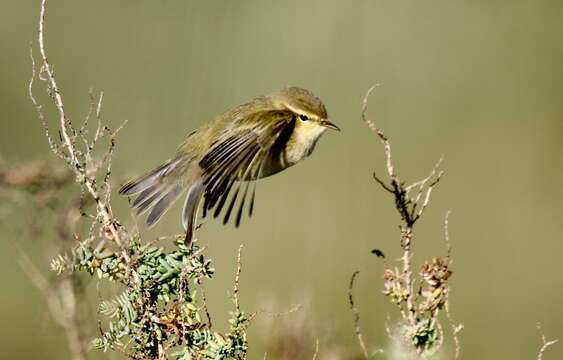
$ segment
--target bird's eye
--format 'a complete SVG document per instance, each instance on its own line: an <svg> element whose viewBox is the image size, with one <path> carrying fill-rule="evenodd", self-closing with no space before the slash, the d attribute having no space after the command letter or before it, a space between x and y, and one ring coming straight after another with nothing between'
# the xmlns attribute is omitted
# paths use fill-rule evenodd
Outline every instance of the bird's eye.
<svg viewBox="0 0 563 360"><path fill-rule="evenodd" d="M300 115L299 116L302 121L306 121L310 119L306 116L307 115L302 114Z"/></svg>

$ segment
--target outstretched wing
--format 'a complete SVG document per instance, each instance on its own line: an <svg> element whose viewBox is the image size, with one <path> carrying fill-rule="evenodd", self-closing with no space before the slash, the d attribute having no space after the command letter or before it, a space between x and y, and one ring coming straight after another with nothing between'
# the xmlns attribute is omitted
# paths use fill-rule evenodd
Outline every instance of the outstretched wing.
<svg viewBox="0 0 563 360"><path fill-rule="evenodd" d="M237 200L243 182L246 182L240 200L235 225L239 226L249 189L250 183L252 183L252 192L248 209L249 216L252 215L255 193L255 186L254 181L264 176L265 169L279 166L280 169L285 167L285 145L294 128L295 122L294 114L289 111L264 111L255 114L251 117L239 120L231 127L223 132L199 164L203 170L204 178L204 217L208 211L214 209L214 217L219 216L232 190L234 189L229 205L226 210L223 223L227 223Z"/></svg>

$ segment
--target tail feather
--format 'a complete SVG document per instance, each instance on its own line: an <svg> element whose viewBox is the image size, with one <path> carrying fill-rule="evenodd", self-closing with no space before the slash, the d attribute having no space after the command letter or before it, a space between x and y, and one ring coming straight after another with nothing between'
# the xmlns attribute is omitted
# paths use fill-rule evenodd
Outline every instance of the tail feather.
<svg viewBox="0 0 563 360"><path fill-rule="evenodd" d="M142 191L134 200L132 204L132 207L136 208L141 205L140 204L144 202L148 199L153 195L154 195L154 188L150 187L149 188Z"/></svg>
<svg viewBox="0 0 563 360"><path fill-rule="evenodd" d="M162 207L165 203L171 206L173 203L185 189L185 188L178 184L174 183L171 184L166 183L156 184L152 187L147 189L147 193L143 193L139 194L131 206L136 210L137 215L141 215L153 208L160 203ZM152 226L156 221L152 222L150 225L147 220L147 226ZM166 197L168 199L161 203L160 202Z"/></svg>
<svg viewBox="0 0 563 360"><path fill-rule="evenodd" d="M185 242L188 246L190 244L193 236L195 217L196 219L196 212L204 190L203 180L200 178L194 182L189 189L185 200L183 209L182 214L182 223L185 230L186 231Z"/></svg>
<svg viewBox="0 0 563 360"><path fill-rule="evenodd" d="M162 196L160 198L152 208L151 212L148 216L146 222L149 227L155 224L162 216L171 206L175 201L179 197L183 190L178 184Z"/></svg>
<svg viewBox="0 0 563 360"><path fill-rule="evenodd" d="M156 202L160 200L167 191L162 187L155 186L155 188L150 188L146 190L152 190L148 195L144 196L141 194L136 198L132 206L136 210L137 216L142 214L153 206Z"/></svg>
<svg viewBox="0 0 563 360"><path fill-rule="evenodd" d="M175 171L186 171L186 162L181 159L175 159L164 164L135 180L129 182L121 187L119 193L126 196L137 195L131 206L136 210L138 215L150 210L146 223L149 227L155 224L181 195L187 188L188 191L184 205L182 216L182 221L186 234L186 243L189 244L192 240L194 220L204 187L201 177L191 183L184 185L178 182L179 177L174 175Z"/></svg>
<svg viewBox="0 0 563 360"><path fill-rule="evenodd" d="M119 191L120 194L130 196L128 195L133 195L143 191L154 185L158 182L161 177L174 168L177 163L176 161L172 162L168 162L160 166L148 173L139 178L129 182L122 186Z"/></svg>

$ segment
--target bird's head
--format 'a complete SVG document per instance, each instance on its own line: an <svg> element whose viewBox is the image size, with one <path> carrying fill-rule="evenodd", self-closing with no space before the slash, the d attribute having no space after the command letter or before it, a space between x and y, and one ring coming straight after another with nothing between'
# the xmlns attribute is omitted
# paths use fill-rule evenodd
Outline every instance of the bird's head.
<svg viewBox="0 0 563 360"><path fill-rule="evenodd" d="M327 129L327 128L340 131L340 128L328 120L328 115L323 102L309 91L305 89L297 87L288 87L269 96L281 107L289 110L295 114L297 120L295 126L302 130L308 130L312 132L321 132Z"/></svg>

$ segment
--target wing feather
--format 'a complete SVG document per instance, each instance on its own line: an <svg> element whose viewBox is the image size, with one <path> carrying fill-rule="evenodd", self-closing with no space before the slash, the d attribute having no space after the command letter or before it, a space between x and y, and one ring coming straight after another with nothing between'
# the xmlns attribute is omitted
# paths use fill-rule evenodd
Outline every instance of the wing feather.
<svg viewBox="0 0 563 360"><path fill-rule="evenodd" d="M283 157L281 153L285 148L285 144L279 144L280 140L287 141L285 134L290 134L293 130L295 119L293 114L289 111L263 111L251 117L240 120L233 126L223 132L207 154L199 163L203 170L205 190L204 195L204 214L214 208L213 217L219 216L228 200L231 190L235 189L227 208L223 222L227 223L241 192L241 181L253 182L262 176L264 167L276 159L283 162ZM249 206L248 213L251 217L254 208L255 188L254 184L249 202L245 201L249 191L249 184L246 184L241 194L239 207L235 221L236 227L240 224L245 204Z"/></svg>
<svg viewBox="0 0 563 360"><path fill-rule="evenodd" d="M235 157L219 170L211 174L212 181L207 184L206 188L210 194L209 199L208 208L212 208L219 197L226 190L231 188L232 184L241 176L238 176L237 171L246 166L246 162L249 157L254 156L255 153L253 148L249 147L248 149L243 149L239 155ZM220 174L232 174L232 176L224 176Z"/></svg>

